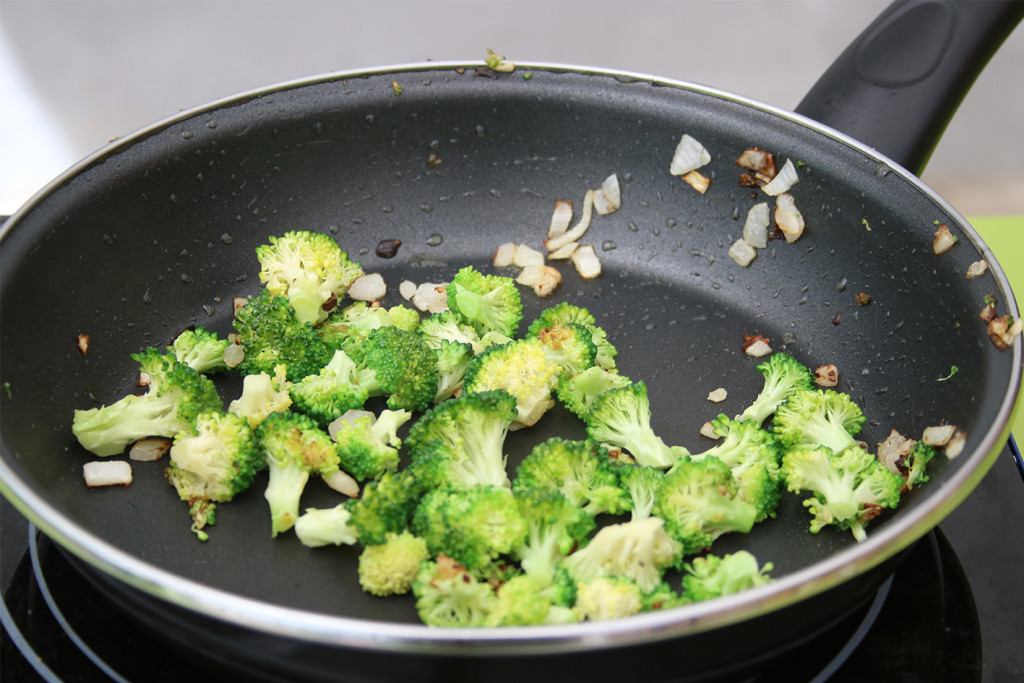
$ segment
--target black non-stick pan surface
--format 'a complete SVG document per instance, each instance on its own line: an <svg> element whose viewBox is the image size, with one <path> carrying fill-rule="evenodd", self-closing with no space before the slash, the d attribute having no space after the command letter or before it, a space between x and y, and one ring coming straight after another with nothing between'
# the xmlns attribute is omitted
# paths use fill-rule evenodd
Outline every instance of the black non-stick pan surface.
<svg viewBox="0 0 1024 683"><path fill-rule="evenodd" d="M66 173L8 221L2 237L2 477L4 494L125 605L182 644L196 639L212 654L313 679L330 673L371 678L439 671L458 678L482 663L502 663L494 674L520 675L539 661L611 670L615 648L667 647L684 661L708 667L709 634L736 632L735 652L753 659L792 643L846 612L877 584L876 573L966 497L1004 444L1021 373L1021 344L995 349L977 315L991 293L1001 313L1019 314L1005 277L979 236L954 209L905 170L842 135L798 116L705 88L633 74L529 64L500 75L473 64L421 64L385 71L332 75L250 93L181 114L111 145ZM777 516L745 537L722 537L715 552L746 548L774 566L774 584L719 600L612 622L550 627L464 631L430 629L416 623L412 598L377 599L359 590L355 548L306 549L290 534L272 539L261 483L220 509L208 543L199 543L160 463L135 463L132 486L92 491L83 486L81 467L90 457L70 435L72 413L136 392L132 351L166 343L190 324L230 333L233 298L259 291L254 247L289 229L328 231L369 272L381 272L390 288L385 304L397 304L400 281L445 282L464 264L488 270L496 245L510 240L541 246L556 198L581 199L612 172L622 182L623 208L595 219L585 240L597 246L605 273L588 282L563 265L564 284L545 301L524 288L525 325L545 307L566 300L589 308L616 346L621 373L648 382L655 430L667 441L697 452L711 446L697 430L717 413L738 414L761 389L758 361L741 351L744 335L760 334L810 366L832 363L868 418L862 438L874 445L895 429L912 436L939 422L953 422L969 434L963 456L935 463L930 483L906 495L898 511L873 521L865 543L830 528L812 536L798 497L787 495ZM799 163L801 182L792 190L808 227L798 242L774 241L745 269L726 255L758 193L740 186L736 157L752 145ZM703 196L667 172L673 149L684 132L703 142L714 159L703 171L713 182ZM534 428L512 433L506 443L513 468L533 444L553 435L583 437L582 423L557 407ZM960 243L940 257L930 247L937 223L948 223ZM302 506L332 506L339 496L313 481ZM983 277L966 280L967 267L982 258L991 266ZM394 258L376 256L379 241L402 241ZM722 386L730 393L723 404L708 403L707 393ZM239 395L239 381L221 382L225 401ZM75 338L89 334L88 354L80 353Z"/></svg>

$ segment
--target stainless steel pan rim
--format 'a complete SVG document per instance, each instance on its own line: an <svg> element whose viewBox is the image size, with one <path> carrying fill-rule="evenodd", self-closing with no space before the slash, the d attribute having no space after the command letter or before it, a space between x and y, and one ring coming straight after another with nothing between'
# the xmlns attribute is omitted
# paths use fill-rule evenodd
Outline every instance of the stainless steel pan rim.
<svg viewBox="0 0 1024 683"><path fill-rule="evenodd" d="M1013 354L1013 370L1006 395L976 450L959 456L967 462L923 502L867 536L867 540L765 586L720 599L614 621L552 626L488 629L448 629L350 618L283 607L214 589L142 561L78 527L30 487L4 460L0 460L0 491L45 534L96 569L147 594L207 617L265 633L314 643L389 652L465 655L562 653L656 641L702 632L765 614L820 593L875 567L928 532L956 507L982 479L1005 445L1022 375L1022 346L1018 342L1005 352ZM645 74L559 64L519 62L519 71L575 72L688 90L739 103L797 123L859 151L885 171L905 178L958 221L959 227L988 262L1009 314L1015 318L1020 315L1005 274L979 235L957 211L915 176L886 157L839 132L794 113L713 88ZM183 111L104 146L64 172L36 194L6 222L0 240L16 226L20 216L44 199L51 191L85 167L172 124L236 103L311 84L395 73L471 70L484 66L480 61L401 64L377 69L343 71L294 80L242 93Z"/></svg>

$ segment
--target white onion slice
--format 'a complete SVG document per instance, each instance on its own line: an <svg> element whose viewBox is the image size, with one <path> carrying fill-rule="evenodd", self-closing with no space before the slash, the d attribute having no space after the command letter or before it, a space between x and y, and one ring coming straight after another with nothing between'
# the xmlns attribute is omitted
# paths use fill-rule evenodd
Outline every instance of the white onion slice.
<svg viewBox="0 0 1024 683"><path fill-rule="evenodd" d="M771 222L769 205L765 202L761 202L752 206L747 215L743 229L743 238L752 246L758 248L767 248L768 230Z"/></svg>
<svg viewBox="0 0 1024 683"><path fill-rule="evenodd" d="M555 201L555 208L551 218L549 229L547 235L549 239L557 237L565 233L568 229L572 219L572 204L571 200L565 199L560 199Z"/></svg>
<svg viewBox="0 0 1024 683"><path fill-rule="evenodd" d="M771 196L777 196L790 190L799 180L796 169L791 160L787 159L783 166L769 183L763 186L762 189L765 193Z"/></svg>
<svg viewBox="0 0 1024 683"><path fill-rule="evenodd" d="M580 276L584 279L592 279L598 277L602 271L601 263L597 256L593 245L581 245L572 254L571 260Z"/></svg>
<svg viewBox="0 0 1024 683"><path fill-rule="evenodd" d="M377 273L371 273L358 278L353 282L348 291L348 295L355 301L363 301L368 302L381 300L386 295L387 289L385 282L381 274Z"/></svg>
<svg viewBox="0 0 1024 683"><path fill-rule="evenodd" d="M970 264L966 273L966 279L970 280L982 275L987 271L988 267L987 261L981 259Z"/></svg>
<svg viewBox="0 0 1024 683"><path fill-rule="evenodd" d="M233 342L227 347L225 349L223 356L224 363L230 368L236 368L244 359L244 347L239 344Z"/></svg>
<svg viewBox="0 0 1024 683"><path fill-rule="evenodd" d="M137 461L144 461L149 462L158 460L169 451L173 442L171 439L153 437L139 440L132 447L129 452L129 459Z"/></svg>
<svg viewBox="0 0 1024 683"><path fill-rule="evenodd" d="M724 388L720 388L708 393L707 399L712 402L718 403L724 401L727 397L727 390Z"/></svg>
<svg viewBox="0 0 1024 683"><path fill-rule="evenodd" d="M796 206L792 195L788 193L783 193L776 198L775 221L779 228L783 233L788 244L797 240L802 235L805 225L803 218Z"/></svg>
<svg viewBox="0 0 1024 683"><path fill-rule="evenodd" d="M753 246L749 244L746 240L741 237L734 242L728 251L728 255L739 265L746 268L756 258L757 253Z"/></svg>
<svg viewBox="0 0 1024 683"><path fill-rule="evenodd" d="M683 134L675 149L670 165L669 174L681 176L702 167L711 162L711 156L703 145L688 134Z"/></svg>
<svg viewBox="0 0 1024 683"><path fill-rule="evenodd" d="M937 255L944 253L954 246L957 241L956 237L952 234L946 224L941 224L935 231L932 244L934 253Z"/></svg>
<svg viewBox="0 0 1024 683"><path fill-rule="evenodd" d="M422 283L417 287L416 291L411 298L411 301L419 310L430 313L436 313L448 310L446 284L430 283Z"/></svg>
<svg viewBox="0 0 1024 683"><path fill-rule="evenodd" d="M966 440L967 436L966 432L958 430L950 440L946 444L944 450L946 457L950 460L954 459L962 453Z"/></svg>
<svg viewBox="0 0 1024 683"><path fill-rule="evenodd" d="M493 264L497 267L507 267L513 265L515 258L517 249L517 245L512 242L507 242L498 246L492 260Z"/></svg>
<svg viewBox="0 0 1024 683"><path fill-rule="evenodd" d="M599 190L596 192L594 202L594 210L600 215L607 215L616 211L621 207L621 190L618 179L617 174L613 174L604 180Z"/></svg>
<svg viewBox="0 0 1024 683"><path fill-rule="evenodd" d="M715 431L713 423L709 421L703 424L700 430L701 435L713 440L718 440L720 437Z"/></svg>
<svg viewBox="0 0 1024 683"><path fill-rule="evenodd" d="M414 295L416 293L417 287L415 283L409 280L405 280L400 283L399 292L403 299L407 301L411 299Z"/></svg>
<svg viewBox="0 0 1024 683"><path fill-rule="evenodd" d="M555 238L547 240L545 244L549 252L555 251L564 246L574 241L578 241L586 232L589 228L592 219L594 200L596 194L596 190L588 190L585 195L582 214L577 224L567 231Z"/></svg>
<svg viewBox="0 0 1024 683"><path fill-rule="evenodd" d="M711 180L697 171L690 171L682 176L682 179L701 194L705 194L709 187Z"/></svg>
<svg viewBox="0 0 1024 683"><path fill-rule="evenodd" d="M755 172L761 176L770 179L776 175L776 172L773 155L767 151L756 148L749 148L743 152L739 158L734 162L742 167Z"/></svg>
<svg viewBox="0 0 1024 683"><path fill-rule="evenodd" d="M525 244L518 244L513 255L513 265L520 268L539 265L543 266L545 258L543 253Z"/></svg>
<svg viewBox="0 0 1024 683"><path fill-rule="evenodd" d="M760 357L768 355L772 353L772 348L763 340L759 339L746 347L745 352L749 357Z"/></svg>
<svg viewBox="0 0 1024 683"><path fill-rule="evenodd" d="M329 487L338 492L353 498L358 498L360 490L358 482L349 474L339 469L332 472L328 475L322 477Z"/></svg>
<svg viewBox="0 0 1024 683"><path fill-rule="evenodd" d="M572 255L579 245L579 241L573 241L548 254L548 260L566 260L570 259Z"/></svg>
<svg viewBox="0 0 1024 683"><path fill-rule="evenodd" d="M132 472L130 464L126 461L93 461L83 464L83 476L87 487L97 487L117 485L128 486L132 481Z"/></svg>
<svg viewBox="0 0 1024 683"><path fill-rule="evenodd" d="M921 441L930 446L935 447L945 446L955 434L956 429L956 425L939 425L925 428L923 431Z"/></svg>

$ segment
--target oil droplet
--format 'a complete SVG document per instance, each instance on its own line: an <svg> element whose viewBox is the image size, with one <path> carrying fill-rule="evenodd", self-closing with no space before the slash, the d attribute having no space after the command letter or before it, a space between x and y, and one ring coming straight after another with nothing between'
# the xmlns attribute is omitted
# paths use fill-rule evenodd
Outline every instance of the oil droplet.
<svg viewBox="0 0 1024 683"><path fill-rule="evenodd" d="M109 246L113 246L117 242L117 238L116 234L104 234L102 238L105 245Z"/></svg>
<svg viewBox="0 0 1024 683"><path fill-rule="evenodd" d="M436 233L429 236L426 241L427 245L434 247L439 246L443 243L443 236Z"/></svg>
<svg viewBox="0 0 1024 683"><path fill-rule="evenodd" d="M392 258L397 255L398 250L401 245L401 241L394 239L387 239L379 242L376 247L375 252L378 257L383 258Z"/></svg>
<svg viewBox="0 0 1024 683"><path fill-rule="evenodd" d="M223 233L220 238L220 241L224 244L231 244L233 241L233 237L228 233Z"/></svg>
<svg viewBox="0 0 1024 683"><path fill-rule="evenodd" d="M207 122L206 126L210 129L214 129L218 126L217 125L216 121L212 120L208 122Z"/></svg>
<svg viewBox="0 0 1024 683"><path fill-rule="evenodd" d="M843 278L836 284L837 291L842 292L846 290L848 285L848 281L847 278Z"/></svg>
<svg viewBox="0 0 1024 683"><path fill-rule="evenodd" d="M610 251L616 249L617 245L614 241L610 240L605 240L602 244L602 251Z"/></svg>
<svg viewBox="0 0 1024 683"><path fill-rule="evenodd" d="M152 299L149 289L146 289L142 296L142 301L145 305L151 303Z"/></svg>
<svg viewBox="0 0 1024 683"><path fill-rule="evenodd" d="M318 134L323 132L323 126L322 122L317 121L319 122L314 123L313 127L313 131Z"/></svg>
<svg viewBox="0 0 1024 683"><path fill-rule="evenodd" d="M627 226L630 231L634 232L638 232L639 230L638 226L633 221L629 221Z"/></svg>
<svg viewBox="0 0 1024 683"><path fill-rule="evenodd" d="M432 205L424 203L419 206L420 210L425 213L430 213L433 209Z"/></svg>
<svg viewBox="0 0 1024 683"><path fill-rule="evenodd" d="M194 134L190 131L187 131L187 130L182 132L182 137L187 140L192 138Z"/></svg>
<svg viewBox="0 0 1024 683"><path fill-rule="evenodd" d="M181 273L180 278L181 282L187 284L192 282L193 280L192 278L189 274L185 273Z"/></svg>
<svg viewBox="0 0 1024 683"><path fill-rule="evenodd" d="M215 306L208 304L204 304L202 307L204 311L208 317L213 317L216 311Z"/></svg>
<svg viewBox="0 0 1024 683"><path fill-rule="evenodd" d="M492 197L499 198L501 197L501 193L500 191L495 189L488 190Z"/></svg>
<svg viewBox="0 0 1024 683"><path fill-rule="evenodd" d="M483 138L485 135L485 130L484 126L478 124L475 128L475 133L476 131L477 136Z"/></svg>
<svg viewBox="0 0 1024 683"><path fill-rule="evenodd" d="M670 228L674 227L678 224L676 220L672 218L668 218L666 221L666 226Z"/></svg>

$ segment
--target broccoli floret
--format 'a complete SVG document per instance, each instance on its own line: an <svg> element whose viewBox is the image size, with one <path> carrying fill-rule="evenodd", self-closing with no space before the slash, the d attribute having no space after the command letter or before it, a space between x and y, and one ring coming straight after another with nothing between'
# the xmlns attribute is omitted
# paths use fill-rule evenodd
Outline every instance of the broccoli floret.
<svg viewBox="0 0 1024 683"><path fill-rule="evenodd" d="M578 582L577 595L574 611L579 621L601 621L622 618L644 611L645 605L644 595L635 581L624 576L613 576L599 575L589 580Z"/></svg>
<svg viewBox="0 0 1024 683"><path fill-rule="evenodd" d="M121 454L127 446L144 437L163 437L172 438L178 434L192 429L199 413L222 410L222 402L211 380L188 366L177 361L173 354L163 354L157 349L150 347L131 356L139 365L140 375L148 380L148 391L141 395L130 394L109 405L74 412L72 432L85 449L101 457Z"/></svg>
<svg viewBox="0 0 1024 683"><path fill-rule="evenodd" d="M622 487L626 492L630 501L631 519L636 520L644 519L653 515L653 507L664 477L664 472L659 469L631 463L620 463L617 472Z"/></svg>
<svg viewBox="0 0 1024 683"><path fill-rule="evenodd" d="M515 491L515 497L519 512L527 527L527 533L522 543L513 549L513 556L518 559L524 572L535 578L544 586L553 583L557 563L578 546L585 543L586 537L597 527L593 515L574 505L557 491L537 489Z"/></svg>
<svg viewBox="0 0 1024 683"><path fill-rule="evenodd" d="M216 334L201 327L195 327L186 330L177 336L167 350L173 353L179 362L188 365L198 372L204 374L210 374L226 370L228 366L224 360L224 352L231 344L230 340L219 338Z"/></svg>
<svg viewBox="0 0 1024 683"><path fill-rule="evenodd" d="M428 346L434 349L440 348L445 342L469 345L475 354L483 350L480 336L471 325L460 322L457 316L448 309L431 315L421 320L419 324L418 331Z"/></svg>
<svg viewBox="0 0 1024 683"><path fill-rule="evenodd" d="M521 545L527 533L526 523L520 514L510 489L491 486L476 486L468 489L437 489L427 492L420 501L412 520L411 531L425 540L432 555L443 553L472 570L484 567L499 556L510 552Z"/></svg>
<svg viewBox="0 0 1024 683"><path fill-rule="evenodd" d="M895 508L899 501L903 479L889 470L872 455L860 446L853 446L836 453L825 447L797 447L787 452L783 457L781 473L788 490L795 493L806 491L814 494L803 502L812 515L810 531L816 533L829 524L841 529L849 529L858 542L866 538L866 525L886 508Z"/></svg>
<svg viewBox="0 0 1024 683"><path fill-rule="evenodd" d="M754 420L734 420L721 413L712 423L715 434L723 439L719 444L703 452L691 455L691 459L699 460L709 456L716 457L728 466L739 486L738 497L754 505L758 511L756 521L761 521L775 514L779 502L781 489L779 478L779 469L783 451L774 435L767 430L760 428Z"/></svg>
<svg viewBox="0 0 1024 683"><path fill-rule="evenodd" d="M643 594L644 606L642 611L651 611L664 609L668 609L674 607L693 603L693 600L684 594L676 592L667 581L663 581L653 590Z"/></svg>
<svg viewBox="0 0 1024 683"><path fill-rule="evenodd" d="M270 236L267 243L256 248L256 255L261 267L259 275L261 281L273 296L286 298L295 310L298 320L315 326L327 318L328 313L345 294L353 282L364 274L359 264L350 260L331 235L307 231L290 231L279 237Z"/></svg>
<svg viewBox="0 0 1024 683"><path fill-rule="evenodd" d="M901 492L910 490L915 486L925 483L930 479L927 473L927 465L937 454L936 449L922 441L910 440L908 439L898 455L891 462L882 456L882 448L885 444L879 444L879 450L877 456L889 469L901 477L904 482Z"/></svg>
<svg viewBox="0 0 1024 683"><path fill-rule="evenodd" d="M453 486L469 487L479 485L506 487L510 485L505 465L504 442L510 426L516 416L516 401L510 394L500 390L473 394L465 393L436 405L427 411L412 426L405 440L414 466L422 475L424 479Z"/></svg>
<svg viewBox="0 0 1024 683"><path fill-rule="evenodd" d="M790 395L788 399L778 407L772 426L773 430L783 449L788 450L798 446L813 448L822 445L837 453L858 444L854 437L861 429L866 419L861 410L847 394L830 390L799 390Z"/></svg>
<svg viewBox="0 0 1024 683"><path fill-rule="evenodd" d="M614 462L600 445L594 442L568 440L558 437L553 437L536 445L518 466L513 486L517 493L533 489L557 491L574 505L594 516L601 513L620 514L631 508L627 493L619 486L619 479Z"/></svg>
<svg viewBox="0 0 1024 683"><path fill-rule="evenodd" d="M521 319L523 310L520 295L513 279L509 277L482 273L471 266L466 266L458 271L447 287L447 301L449 310L462 322L471 325L479 335L494 331L508 337L515 337Z"/></svg>
<svg viewBox="0 0 1024 683"><path fill-rule="evenodd" d="M544 310L530 325L527 331L526 337L538 337L545 328L561 324L570 324L579 325L587 329L591 335L591 340L596 348L595 364L608 371L615 371L617 350L608 340L604 329L596 325L596 321L592 314L586 309L567 302L562 302Z"/></svg>
<svg viewBox="0 0 1024 683"><path fill-rule="evenodd" d="M326 476L339 468L338 448L328 434L311 418L301 413L289 412L275 412L268 416L257 428L257 434L265 454L269 473L269 480L265 493L271 513L272 532L275 536L292 528L298 518L300 498L311 473Z"/></svg>
<svg viewBox="0 0 1024 683"><path fill-rule="evenodd" d="M665 475L653 508L653 514L664 519L666 532L681 543L685 554L697 552L706 548L721 535L728 532L746 533L750 531L757 516L757 507L737 497L738 485L727 465L713 455L699 460L683 458Z"/></svg>
<svg viewBox="0 0 1024 683"><path fill-rule="evenodd" d="M475 358L472 345L466 343L447 341L442 341L438 347L433 349L437 362L438 380L437 390L433 402L438 403L452 397L462 389L466 371Z"/></svg>
<svg viewBox="0 0 1024 683"><path fill-rule="evenodd" d="M420 314L418 310L402 305L395 305L387 309L393 326L404 331L413 332L418 331L421 320Z"/></svg>
<svg viewBox="0 0 1024 683"><path fill-rule="evenodd" d="M548 359L560 366L560 376L574 376L596 365L597 348L592 339L592 333L582 325L571 323L559 323L540 330L536 338L541 341Z"/></svg>
<svg viewBox="0 0 1024 683"><path fill-rule="evenodd" d="M359 557L358 576L363 590L377 596L395 595L408 593L419 572L420 566L430 558L425 541L407 531L399 533L389 533L384 543L365 546Z"/></svg>
<svg viewBox="0 0 1024 683"><path fill-rule="evenodd" d="M643 380L606 391L595 399L585 417L588 435L597 442L619 448L627 452L638 464L665 469L671 466L685 452L670 448L653 430L650 423L651 414L646 385Z"/></svg>
<svg viewBox="0 0 1024 683"><path fill-rule="evenodd" d="M237 367L242 374L273 373L276 366L283 363L286 367L286 376L291 382L296 382L309 375L317 373L331 359L331 354L309 322L300 322L287 299L273 295L265 288L236 312L234 323L245 357Z"/></svg>
<svg viewBox="0 0 1024 683"><path fill-rule="evenodd" d="M369 396L386 395L389 408L396 410L420 411L432 404L438 385L438 369L435 354L417 333L391 326L385 326L372 331L368 336L364 345L365 354L358 373L358 382L368 389Z"/></svg>
<svg viewBox="0 0 1024 683"><path fill-rule="evenodd" d="M422 481L414 475L407 468L393 473L386 470L379 480L370 482L362 489L360 497L349 500L345 504L351 515L351 524L357 529L360 542L366 545L385 543L388 533L399 533L408 528L419 500L424 491Z"/></svg>
<svg viewBox="0 0 1024 683"><path fill-rule="evenodd" d="M387 471L396 471L399 463L399 451L401 440L397 434L398 429L413 417L410 412L404 410L394 411L385 409L376 417L371 413L362 413L350 419L341 419L332 425L330 430L338 448L340 468L361 482L370 479L378 479Z"/></svg>
<svg viewBox="0 0 1024 683"><path fill-rule="evenodd" d="M244 376L242 391L239 398L230 402L227 411L246 418L250 426L255 429L270 413L287 411L293 403L289 391L291 384L286 377L286 367L282 364L275 367L273 376L265 372Z"/></svg>
<svg viewBox="0 0 1024 683"><path fill-rule="evenodd" d="M379 306L372 306L366 302L358 301L342 309L333 310L324 321L315 327L316 332L330 351L342 350L357 363L362 360L364 343L371 332L380 327L393 325L393 321L387 308Z"/></svg>
<svg viewBox="0 0 1024 683"><path fill-rule="evenodd" d="M653 591L661 582L664 571L670 567L678 567L681 561L682 545L666 533L664 520L653 516L645 519L606 526L599 530L586 546L569 555L562 563L570 575L579 582L588 582L600 576L624 576L635 581L642 592Z"/></svg>
<svg viewBox="0 0 1024 683"><path fill-rule="evenodd" d="M440 555L434 560L428 560L422 564L412 587L416 600L416 610L422 622L428 626L445 627L482 627L498 599L490 584L478 580L463 566L448 556Z"/></svg>
<svg viewBox="0 0 1024 683"><path fill-rule="evenodd" d="M307 547L319 547L331 545L354 545L358 540L358 530L350 523L351 515L343 503L334 507L322 509L310 508L306 509L294 522L294 530L300 542Z"/></svg>
<svg viewBox="0 0 1024 683"><path fill-rule="evenodd" d="M755 556L748 551L743 550L722 556L710 555L695 558L691 563L684 564L685 573L682 578L683 593L694 601L703 601L735 593L768 583L772 580L769 573L774 568L771 562L760 567Z"/></svg>
<svg viewBox="0 0 1024 683"><path fill-rule="evenodd" d="M245 418L231 413L211 411L199 414L192 430L177 434L169 453L171 462L165 471L168 480L175 488L182 500L188 502L193 519L193 530L201 540L207 540L207 534L202 529L208 523L213 523L212 514L216 503L230 501L234 496L250 487L259 471L265 466L264 456L255 433Z"/></svg>
<svg viewBox="0 0 1024 683"><path fill-rule="evenodd" d="M543 345L538 338L514 340L506 344L489 347L476 357L465 372L463 391L469 393L483 392L502 389L516 398L518 414L512 429L535 424L545 412L555 404L552 394L561 367L548 359Z"/></svg>
<svg viewBox="0 0 1024 683"><path fill-rule="evenodd" d="M360 383L360 377L356 363L342 350L336 350L330 361L315 374L311 374L290 385L288 392L295 408L315 419L322 425L326 425L349 410L361 408L369 397L369 390Z"/></svg>
<svg viewBox="0 0 1024 683"><path fill-rule="evenodd" d="M614 371L610 371L596 365L576 375L561 374L556 385L556 394L560 402L568 409L579 417L584 419L595 399L608 390L629 385L632 380Z"/></svg>
<svg viewBox="0 0 1024 683"><path fill-rule="evenodd" d="M795 391L814 388L813 373L805 366L787 354L775 353L756 367L764 375L764 383L760 392L751 405L746 408L736 419L741 421L750 419L759 426Z"/></svg>
<svg viewBox="0 0 1024 683"><path fill-rule="evenodd" d="M576 620L573 611L566 607L556 604L552 585L528 574L513 577L498 587L496 595L497 599L491 608L484 625L493 627L502 626L525 626L558 623L570 623Z"/></svg>

